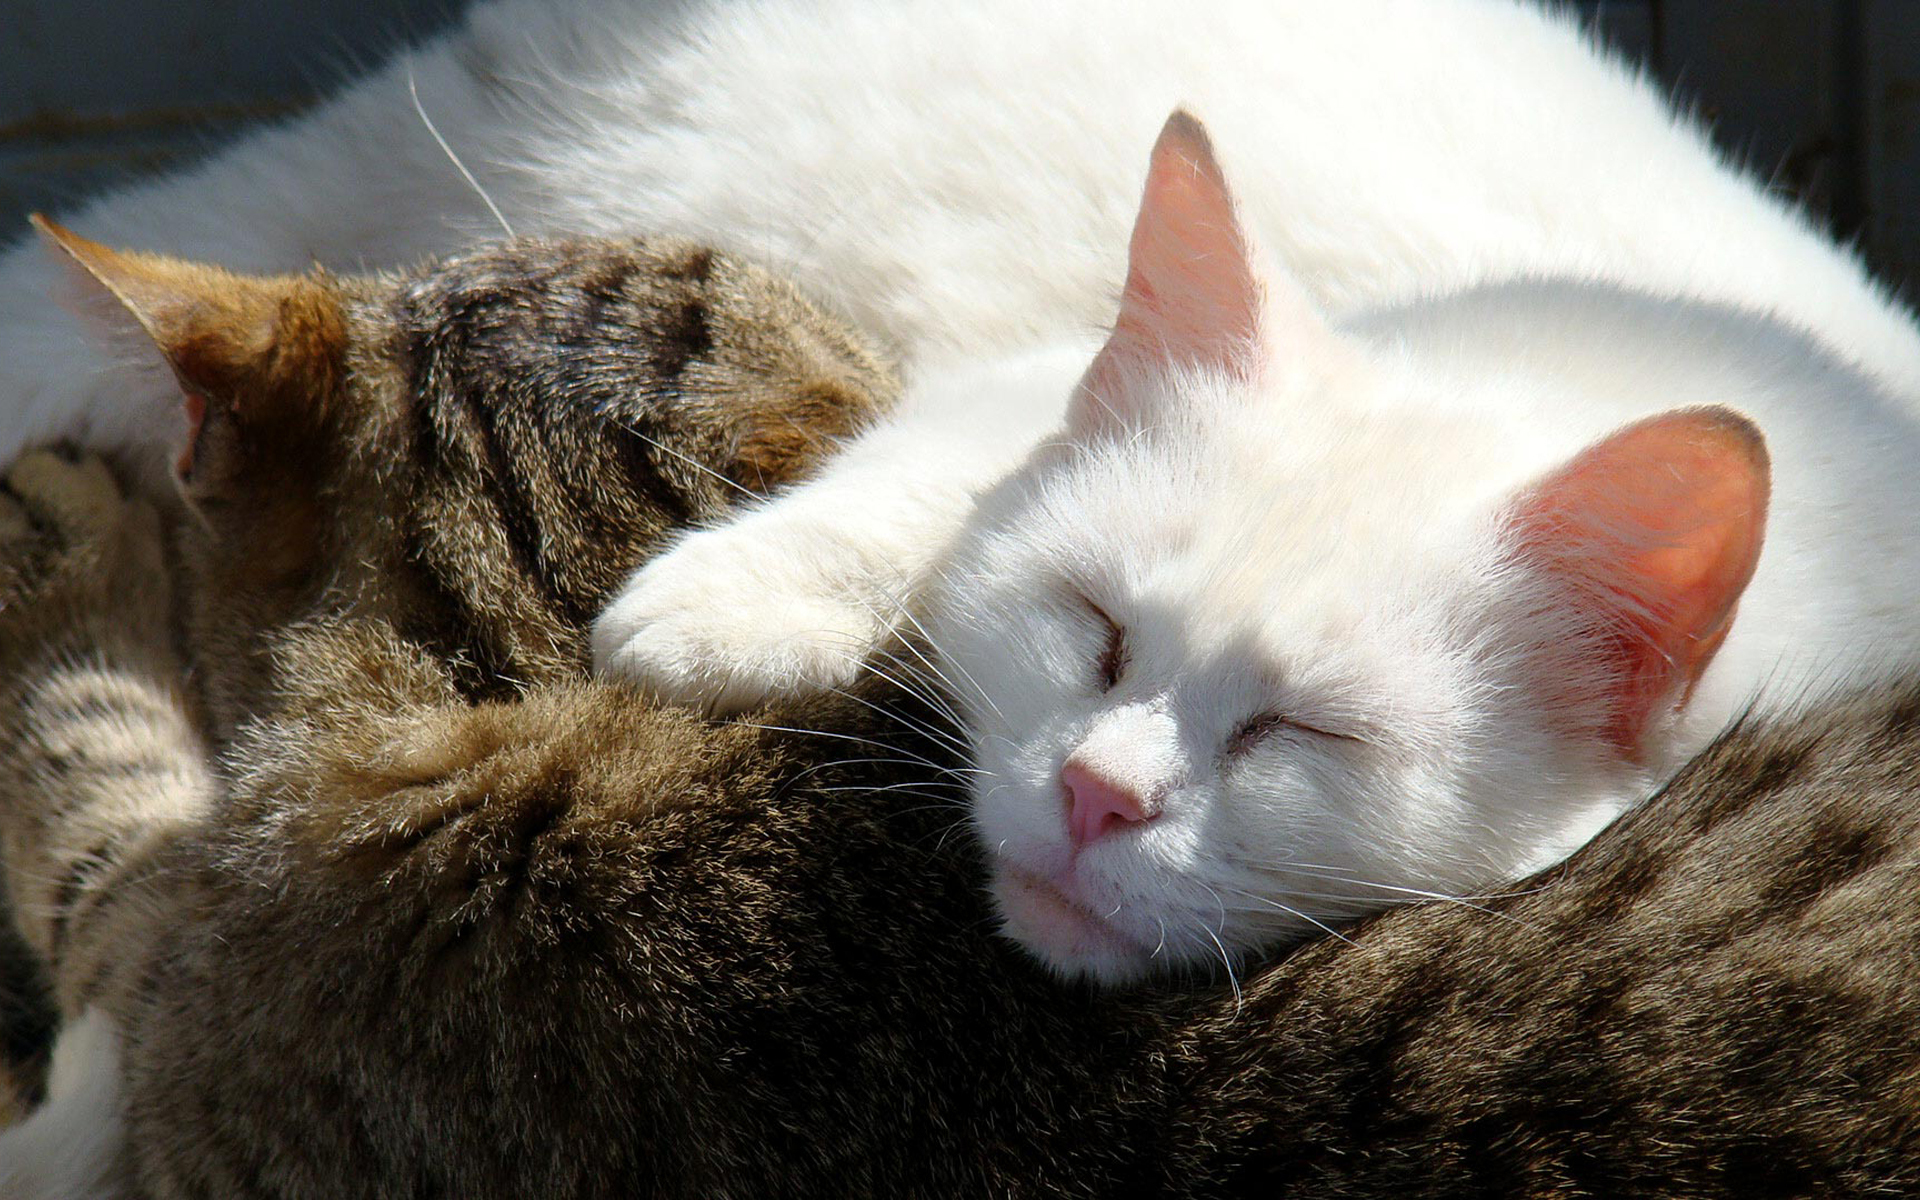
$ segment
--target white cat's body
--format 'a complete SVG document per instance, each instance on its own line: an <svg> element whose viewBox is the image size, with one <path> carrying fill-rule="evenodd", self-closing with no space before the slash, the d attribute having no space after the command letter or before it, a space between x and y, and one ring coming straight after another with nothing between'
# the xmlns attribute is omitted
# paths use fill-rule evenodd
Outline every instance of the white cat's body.
<svg viewBox="0 0 1920 1200"><path fill-rule="evenodd" d="M1008 779L1029 767L1029 804L984 797L980 832L1027 879L1073 869L1070 924L1093 938L1112 898L1131 949L1049 952L1061 966L1126 974L1151 958L1141 931L1172 920L1159 951L1224 954L1300 929L1243 912L1180 874L1231 845L1274 858L1275 829L1307 832L1279 851L1317 871L1329 915L1498 878L1558 853L1644 789L1648 776L1736 707L1785 655L1910 645L1894 608L1920 587L1896 469L1915 459L1907 398L1920 396L1920 333L1855 262L1750 179L1724 165L1632 70L1598 57L1569 25L1507 0L784 0L694 7L678 16L645 3L552 5L510 1L480 7L463 30L356 83L316 113L242 142L207 165L103 199L63 219L90 237L263 270L361 268L438 252L494 230L414 114L407 79L517 232L690 234L741 251L792 274L899 354L910 379L901 418L853 446L824 476L740 524L687 540L600 630L607 656L689 695L745 699L792 671L843 677L906 585L923 586L936 564L964 573L991 562L995 513L1018 527L1033 488L1001 484L977 519L974 541L952 548L972 501L1060 422L1076 379L1113 321L1147 148L1171 108L1184 103L1206 119L1240 198L1240 215L1310 304L1375 349L1377 381L1419 362L1420 387L1352 392L1381 404L1254 414L1196 408L1137 440L1153 485L1099 492L1102 504L1058 550L1092 559L1103 529L1121 561L1148 556L1189 507L1236 530L1215 486L1226 459L1192 449L1229 443L1286 485L1250 526L1271 531L1277 516L1312 528L1322 551L1293 566L1268 562L1265 586L1207 591L1219 573L1197 570L1208 552L1250 567L1279 544L1181 542L1179 566L1145 564L1127 582L1218 607L1140 617L1164 621L1173 678L1116 719L1134 744L1154 747L1184 706L1269 705L1223 667L1257 660L1234 640L1250 636L1255 596L1304 639L1265 649L1294 666L1388 613L1356 620L1353 588L1405 586L1451 551L1492 554L1482 508L1632 417L1696 403L1750 410L1769 434L1776 462L1774 518L1741 618L1688 713L1643 765L1584 773L1529 758L1524 738L1489 758L1498 729L1475 725L1459 744L1460 779L1432 781L1419 806L1368 807L1400 786L1354 792L1352 812L1200 804L1151 854L1065 852L1057 771L1092 716L1043 688L994 698L1030 706L1030 732L1061 726L1030 763L989 764ZM57 272L42 250L17 246L0 262L0 457L58 433L103 445L169 442L180 429L174 395L151 372L102 360L76 322L47 303ZM1820 359L1788 329L1604 289L1570 297L1492 295L1486 319L1422 299L1527 276L1609 286L1749 309L1804 331L1861 374ZM1427 756L1446 757L1443 721L1422 736L1419 684L1485 696L1439 651L1402 672L1331 653L1322 660L1349 672L1374 667L1374 713L1400 709ZM951 599L929 605L955 656L986 614L1017 644L1029 631L1013 613ZM785 609L729 611L744 572ZM1574 784L1554 811L1524 810L1513 783L1531 768L1527 796ZM1272 588L1273 572L1324 571L1326 587ZM1205 748L1175 744L1147 767L1174 771ZM1644 360L1618 322L1662 328ZM1493 371L1508 386L1449 388L1453 374ZM1250 434L1291 430L1271 458ZM1434 614L1385 624L1379 646ZM1475 810L1477 772L1500 778Z"/></svg>
<svg viewBox="0 0 1920 1200"><path fill-rule="evenodd" d="M555 5L509 0L476 8L465 29L379 69L309 116L246 139L202 166L109 195L61 218L93 238L261 271L377 267L451 249L499 230L415 116L407 84L519 233L656 231L704 237L788 269L914 363L984 354L1104 329L1111 320L1145 147L1177 103L1204 116L1267 247L1331 315L1519 274L1585 274L1782 313L1852 358L1903 383L1920 382L1920 336L1855 262L1747 176L1731 171L1631 68L1600 59L1568 23L1509 0L1344 0L1340 2L1081 0L1065 3L801 0L668 6L637 0ZM0 262L0 456L48 434L90 431L102 443L175 435L171 394L151 379L139 395L125 366L103 364L79 323L46 303L60 272L52 257L23 238Z"/></svg>

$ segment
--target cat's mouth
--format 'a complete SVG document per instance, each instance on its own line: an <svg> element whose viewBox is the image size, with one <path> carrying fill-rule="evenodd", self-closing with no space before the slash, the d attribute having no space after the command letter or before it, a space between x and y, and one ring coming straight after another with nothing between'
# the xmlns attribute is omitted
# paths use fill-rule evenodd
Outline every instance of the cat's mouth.
<svg viewBox="0 0 1920 1200"><path fill-rule="evenodd" d="M1144 971L1155 948L1139 944L1112 924L1113 913L1103 915L1069 893L1059 883L1024 868L1002 862L995 865L992 892L1005 922L1004 931L1056 970L1071 977L1088 976L1110 983L1137 977Z"/></svg>

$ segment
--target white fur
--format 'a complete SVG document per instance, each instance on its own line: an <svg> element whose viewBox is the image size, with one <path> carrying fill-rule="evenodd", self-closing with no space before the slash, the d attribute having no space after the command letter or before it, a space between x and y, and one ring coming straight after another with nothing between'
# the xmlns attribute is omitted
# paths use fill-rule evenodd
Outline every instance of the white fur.
<svg viewBox="0 0 1920 1200"><path fill-rule="evenodd" d="M97 1009L89 1009L64 1027L54 1048L46 1101L21 1123L0 1132L0 1195L11 1200L79 1200L120 1194L117 1155L121 1137L118 1040L111 1019Z"/></svg>
<svg viewBox="0 0 1920 1200"><path fill-rule="evenodd" d="M1171 384L1167 412L1135 434L1069 444L989 491L958 541L925 623L967 710L976 764L974 815L1010 931L1063 973L1125 980L1156 964L1232 959L1398 901L1492 887L1557 859L1589 837L1768 687L1784 693L1912 659L1920 644L1913 608L1920 554L1911 524L1920 427L1869 380L1836 365L1799 333L1737 312L1590 285L1517 282L1383 312L1348 327L1360 353L1327 369L1309 358L1263 388L1205 377ZM1731 634L1678 717L1660 724L1639 762L1565 730L1587 718L1563 701L1578 623L1515 568L1499 516L1528 483L1615 428L1683 402L1728 404L1754 417L1776 442L1768 542ZM1158 800L1157 820L1079 848L1068 837L1060 773L1069 757ZM1126 629L1130 662L1110 695L1094 678L1107 631L1076 592ZM1244 752L1231 750L1238 726L1268 712L1296 719Z"/></svg>
<svg viewBox="0 0 1920 1200"><path fill-rule="evenodd" d="M1204 722L1172 737L1168 719L1267 703L1231 665L1239 638L1407 744L1357 775L1319 746L1260 768L1237 795L1311 795L1381 806L1336 823L1333 811L1214 807L1088 880L1080 904L1118 900L1133 951L1056 954L1064 969L1131 973L1146 923L1169 919L1168 958L1253 945L1281 931L1210 896L1200 931L1185 870L1239 844L1269 856L1276 828L1374 884L1441 885L1501 874L1576 840L1628 796L1542 769L1524 795L1568 787L1556 812L1521 811L1510 783L1525 746L1500 757L1498 688L1459 654L1463 629L1497 582L1475 506L1631 410L1713 400L1800 413L1768 426L1798 518L1780 523L1741 630L1779 620L1786 645L1827 620L1832 590L1858 584L1863 612L1905 591L1906 549L1884 523L1863 528L1834 482L1873 474L1851 451L1882 436L1879 394L1775 328L1683 311L1642 363L1632 336L1645 301L1489 295L1487 318L1421 299L1513 277L1588 278L1772 313L1907 397L1920 382L1920 336L1851 258L1715 154L1640 78L1598 55L1567 24L1506 0L1186 1L751 0L672 16L636 0L558 5L506 0L477 8L464 29L367 77L310 116L249 138L201 167L103 199L62 218L89 237L265 270L378 266L453 247L490 227L484 209L412 117L406 79L519 232L673 232L712 240L792 273L898 351L912 384L902 421L875 431L821 478L732 527L695 535L640 576L595 632L602 659L677 696L735 706L798 680L832 684L884 630L897 589L926 590L972 500L1051 429L1114 306L1146 148L1176 103L1205 116L1257 234L1314 304L1370 344L1380 415L1349 424L1353 405L1247 405L1201 386L1164 432L1110 452L1050 457L994 494L952 569L980 586L942 607L947 653L992 672L994 648L963 644L993 618L1006 647L1032 647L1024 675L986 685L1062 739L1089 716L1031 682L1032 665L1079 662L1069 631L1000 570L1038 572L1071 561L1162 598L1163 647L1135 628L1139 660L1185 682L1133 712L1162 772L1203 759ZM0 259L0 457L59 433L111 446L172 439L180 422L167 389L95 352L70 317L46 303L54 268L24 245ZM1022 811L980 806L988 846L1044 871L1059 806L1047 774L1059 740L992 769L1045 792ZM1251 535L1201 548L1245 568L1223 579L1164 550L1180 530L1312 530L1317 584L1276 588L1305 547ZM1732 683L1696 711L1719 714L1767 668L1769 647L1724 652ZM1826 537L1872 570L1780 561ZM1332 884L1339 915L1399 893ZM1585 361L1606 346L1584 383L1555 366L1560 350ZM1830 428L1811 429L1807 395L1836 405ZM766 609L736 608L747 574L757 576ZM1220 500L1269 505L1232 523ZM1673 365L1697 342L1713 370ZM1410 382L1392 405L1377 380ZM1499 336L1509 317L1534 333Z"/></svg>

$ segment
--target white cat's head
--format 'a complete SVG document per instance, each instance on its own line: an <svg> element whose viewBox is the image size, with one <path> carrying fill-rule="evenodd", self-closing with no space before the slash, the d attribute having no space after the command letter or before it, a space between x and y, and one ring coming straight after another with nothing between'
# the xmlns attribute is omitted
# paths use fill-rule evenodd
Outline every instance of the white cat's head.
<svg viewBox="0 0 1920 1200"><path fill-rule="evenodd" d="M1497 429L1424 414L1419 375L1327 326L1300 292L1268 267L1240 222L1200 124L1176 113L1154 149L1118 322L1079 386L1064 436L983 500L931 608L929 629L967 703L979 770L972 805L1007 931L1062 973L1116 982L1162 966L1232 959L1421 893L1454 893L1540 865L1590 835L1644 777L1672 715L1724 636L1759 553L1769 481L1765 453L1751 424L1723 409L1680 410L1627 427L1518 488L1489 496L1482 467L1511 452Z"/></svg>

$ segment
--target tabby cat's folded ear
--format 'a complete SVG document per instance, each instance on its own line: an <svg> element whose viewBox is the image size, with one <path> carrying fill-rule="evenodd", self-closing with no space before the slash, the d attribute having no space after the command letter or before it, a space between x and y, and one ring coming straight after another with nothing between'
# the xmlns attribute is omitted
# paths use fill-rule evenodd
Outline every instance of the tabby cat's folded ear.
<svg viewBox="0 0 1920 1200"><path fill-rule="evenodd" d="M184 391L189 429L179 468L184 478L196 472L208 423L231 424L235 431L278 440L304 436L317 427L342 376L348 336L337 286L323 273L293 277L248 277L214 266L147 253L115 250L78 235L36 214L32 224L81 269L77 274L118 303L107 308L136 324L162 353Z"/></svg>

